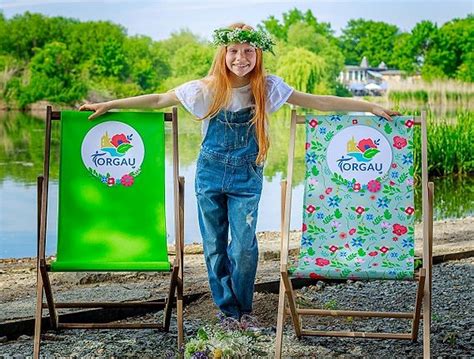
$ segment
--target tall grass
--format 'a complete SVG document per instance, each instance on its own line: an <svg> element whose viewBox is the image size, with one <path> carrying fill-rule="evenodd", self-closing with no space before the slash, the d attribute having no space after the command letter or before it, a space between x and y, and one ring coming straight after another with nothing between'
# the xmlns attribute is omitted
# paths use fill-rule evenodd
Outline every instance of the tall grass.
<svg viewBox="0 0 474 359"><path fill-rule="evenodd" d="M437 176L474 174L474 153L473 149L474 127L474 112L466 111L458 112L455 120L448 118L441 118L431 113L428 114L427 130L428 138L428 171L430 176ZM421 144L420 127L416 125L414 136L415 153L414 160L415 172L417 176L421 176L421 160L420 155Z"/></svg>

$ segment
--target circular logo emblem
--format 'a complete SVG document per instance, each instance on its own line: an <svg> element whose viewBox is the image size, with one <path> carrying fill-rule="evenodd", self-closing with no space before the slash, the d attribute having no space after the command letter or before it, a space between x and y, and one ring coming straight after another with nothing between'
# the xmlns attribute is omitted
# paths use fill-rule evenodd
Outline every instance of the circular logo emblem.
<svg viewBox="0 0 474 359"><path fill-rule="evenodd" d="M345 179L350 181L354 180L359 183L366 184L370 181L384 176L390 168L392 161L392 149L390 144L384 135L374 128L362 125L358 125L345 128L334 135L327 148L327 163L331 172L339 174Z"/></svg>
<svg viewBox="0 0 474 359"><path fill-rule="evenodd" d="M92 175L108 186L122 185L128 187L133 185L134 179L140 172L141 165L144 157L144 147L142 139L136 130L129 125L116 121L107 121L96 126L89 130L85 136L82 143L81 152L83 163Z"/></svg>

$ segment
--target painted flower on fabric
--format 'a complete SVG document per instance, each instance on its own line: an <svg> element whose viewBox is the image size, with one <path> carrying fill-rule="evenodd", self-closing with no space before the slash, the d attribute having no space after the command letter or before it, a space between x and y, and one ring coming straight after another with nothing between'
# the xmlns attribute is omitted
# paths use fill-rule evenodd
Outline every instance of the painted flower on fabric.
<svg viewBox="0 0 474 359"><path fill-rule="evenodd" d="M355 212L359 214L360 215L364 213L365 209L364 207L358 206L355 210Z"/></svg>
<svg viewBox="0 0 474 359"><path fill-rule="evenodd" d="M399 236L403 235L403 234L407 233L407 227L404 226L399 224L394 224L393 227L393 233Z"/></svg>
<svg viewBox="0 0 474 359"><path fill-rule="evenodd" d="M402 163L406 165L407 164L413 164L413 156L411 153L407 155L402 155Z"/></svg>
<svg viewBox="0 0 474 359"><path fill-rule="evenodd" d="M115 185L115 179L111 177L110 176L107 180L107 184L108 186L112 186Z"/></svg>
<svg viewBox="0 0 474 359"><path fill-rule="evenodd" d="M361 247L362 245L362 241L361 237L356 237L358 238L353 238L351 242L351 245L355 247Z"/></svg>
<svg viewBox="0 0 474 359"><path fill-rule="evenodd" d="M361 187L360 183L356 183L358 182L354 183L353 188L354 191L356 192L360 191Z"/></svg>
<svg viewBox="0 0 474 359"><path fill-rule="evenodd" d="M333 245L332 244L329 248L329 250L333 253L335 253L339 248L337 246Z"/></svg>
<svg viewBox="0 0 474 359"><path fill-rule="evenodd" d="M392 241L396 241L394 242L398 241L399 238L395 236L392 238Z"/></svg>
<svg viewBox="0 0 474 359"><path fill-rule="evenodd" d="M326 197L325 196L321 194L319 197L320 200L322 200Z"/></svg>
<svg viewBox="0 0 474 359"><path fill-rule="evenodd" d="M308 142L306 142L305 147L306 151L307 150L311 147L311 144Z"/></svg>
<svg viewBox="0 0 474 359"><path fill-rule="evenodd" d="M325 192L328 196L332 191L333 190L332 187L328 187L325 191Z"/></svg>
<svg viewBox="0 0 474 359"><path fill-rule="evenodd" d="M307 152L306 155L306 163L309 164L316 164L317 159L317 155L313 152Z"/></svg>
<svg viewBox="0 0 474 359"><path fill-rule="evenodd" d="M347 234L345 232L341 232L339 235L339 238L343 239L347 238Z"/></svg>
<svg viewBox="0 0 474 359"><path fill-rule="evenodd" d="M407 140L404 138L399 136L395 136L393 139L393 146L398 149L400 149L404 148L407 144Z"/></svg>
<svg viewBox="0 0 474 359"><path fill-rule="evenodd" d="M385 196L381 198L380 197L377 201L377 204L378 208L388 208L389 199Z"/></svg>
<svg viewBox="0 0 474 359"><path fill-rule="evenodd" d="M309 125L313 128L314 128L318 125L318 121L317 120L313 118L309 123Z"/></svg>
<svg viewBox="0 0 474 359"><path fill-rule="evenodd" d="M308 205L306 209L307 212L311 214L317 209L312 205Z"/></svg>
<svg viewBox="0 0 474 359"><path fill-rule="evenodd" d="M329 207L339 207L339 204L341 200L341 198L336 195L337 196L329 197L328 199L328 203Z"/></svg>
<svg viewBox="0 0 474 359"><path fill-rule="evenodd" d="M341 224L341 223L335 220L331 222L331 227L336 228L338 228Z"/></svg>
<svg viewBox="0 0 474 359"><path fill-rule="evenodd" d="M120 181L122 185L128 187L132 185L133 185L134 181L134 177L128 174L124 174L126 175L123 175Z"/></svg>
<svg viewBox="0 0 474 359"><path fill-rule="evenodd" d="M327 130L325 127L320 127L319 132L321 134L325 134Z"/></svg>
<svg viewBox="0 0 474 359"><path fill-rule="evenodd" d="M311 247L314 241L313 238L305 236L302 236L301 243L302 246L305 247Z"/></svg>
<svg viewBox="0 0 474 359"><path fill-rule="evenodd" d="M358 120L357 119L353 119L352 122L352 124L355 124L353 125L358 124Z"/></svg>
<svg viewBox="0 0 474 359"><path fill-rule="evenodd" d="M397 168L397 164L396 163L392 163L391 167L394 169Z"/></svg>
<svg viewBox="0 0 474 359"><path fill-rule="evenodd" d="M349 234L352 235L355 233L356 233L356 229L354 228L352 228L349 230Z"/></svg>
<svg viewBox="0 0 474 359"><path fill-rule="evenodd" d="M408 207L405 208L405 213L408 215L412 215L414 212L415 211L413 207L408 206Z"/></svg>
<svg viewBox="0 0 474 359"><path fill-rule="evenodd" d="M320 212L319 211L316 215L317 219L323 219L324 217L324 213Z"/></svg>
<svg viewBox="0 0 474 359"><path fill-rule="evenodd" d="M384 246L383 245L380 249L380 251L383 253L385 253L390 249Z"/></svg>
<svg viewBox="0 0 474 359"><path fill-rule="evenodd" d="M102 183L107 183L108 179L106 176L101 176L100 178Z"/></svg>
<svg viewBox="0 0 474 359"><path fill-rule="evenodd" d="M326 266L330 264L330 261L324 258L316 258L315 263L318 266L322 267Z"/></svg>
<svg viewBox="0 0 474 359"><path fill-rule="evenodd" d="M311 279L315 280L320 279L324 279L324 277L320 275L313 272L311 272L309 276Z"/></svg>
<svg viewBox="0 0 474 359"><path fill-rule="evenodd" d="M372 200L375 200L376 198L376 196L375 195L371 195L369 198Z"/></svg>
<svg viewBox="0 0 474 359"><path fill-rule="evenodd" d="M302 228L302 232L305 232L307 230L307 226L306 223L303 223Z"/></svg>
<svg viewBox="0 0 474 359"><path fill-rule="evenodd" d="M394 179L398 178L399 176L399 175L398 171L394 171L391 173L391 177Z"/></svg>
<svg viewBox="0 0 474 359"><path fill-rule="evenodd" d="M385 229L391 228L390 227L390 223L385 221L384 220L381 224L381 227Z"/></svg>
<svg viewBox="0 0 474 359"><path fill-rule="evenodd" d="M375 180L372 180L367 183L367 187L369 191L374 193L379 191L381 188L381 183L379 181Z"/></svg>
<svg viewBox="0 0 474 359"><path fill-rule="evenodd" d="M367 213L366 218L368 221L372 221L373 219L373 214L368 214Z"/></svg>
<svg viewBox="0 0 474 359"><path fill-rule="evenodd" d="M402 244L403 247L406 248L412 248L414 245L413 240L407 239L403 239Z"/></svg>
<svg viewBox="0 0 474 359"><path fill-rule="evenodd" d="M368 255L373 257L377 255L379 253L376 251L371 251L373 252L369 252Z"/></svg>
<svg viewBox="0 0 474 359"><path fill-rule="evenodd" d="M410 128L414 125L414 121L412 119L408 119L405 123L405 126L409 128Z"/></svg>

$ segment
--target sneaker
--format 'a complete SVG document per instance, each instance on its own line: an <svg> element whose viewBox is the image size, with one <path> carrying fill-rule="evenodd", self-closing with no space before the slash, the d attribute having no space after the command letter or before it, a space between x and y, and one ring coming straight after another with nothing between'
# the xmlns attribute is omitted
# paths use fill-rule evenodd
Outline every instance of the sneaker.
<svg viewBox="0 0 474 359"><path fill-rule="evenodd" d="M242 330L257 331L261 330L260 329L260 325L257 318L254 316L247 314L242 315L242 316L240 320L240 326Z"/></svg>
<svg viewBox="0 0 474 359"><path fill-rule="evenodd" d="M227 316L223 313L222 312L217 315L219 322L218 324L222 329L232 331L239 330L241 326L240 322L235 318L233 317Z"/></svg>

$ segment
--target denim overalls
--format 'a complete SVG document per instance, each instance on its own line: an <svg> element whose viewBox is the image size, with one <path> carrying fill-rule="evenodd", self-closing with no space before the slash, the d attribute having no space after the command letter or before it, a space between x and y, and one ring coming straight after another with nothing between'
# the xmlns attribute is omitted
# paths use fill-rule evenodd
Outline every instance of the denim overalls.
<svg viewBox="0 0 474 359"><path fill-rule="evenodd" d="M208 129L202 144L197 166L195 186L198 206L198 216L210 286L214 301L223 313L238 319L244 314L251 313L256 271L258 260L258 248L255 234L258 208L262 187L262 177L263 167L255 164L258 151L254 127L251 123L253 113L251 107L235 112L222 110L214 117L210 119ZM229 228L231 239L229 243Z"/></svg>

